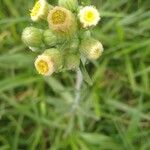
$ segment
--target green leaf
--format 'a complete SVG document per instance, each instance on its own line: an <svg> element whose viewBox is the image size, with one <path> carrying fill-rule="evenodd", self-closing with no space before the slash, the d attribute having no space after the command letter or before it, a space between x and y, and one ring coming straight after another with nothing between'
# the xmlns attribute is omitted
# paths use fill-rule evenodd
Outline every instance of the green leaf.
<svg viewBox="0 0 150 150"><path fill-rule="evenodd" d="M80 68L83 75L83 78L86 83L91 86L93 85L93 82L88 73L85 67L81 61L80 66Z"/></svg>

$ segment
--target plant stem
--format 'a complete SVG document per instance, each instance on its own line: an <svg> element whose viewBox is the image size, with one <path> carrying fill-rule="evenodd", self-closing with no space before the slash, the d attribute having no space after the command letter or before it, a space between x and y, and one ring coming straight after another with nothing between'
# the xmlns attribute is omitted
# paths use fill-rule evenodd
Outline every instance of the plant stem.
<svg viewBox="0 0 150 150"><path fill-rule="evenodd" d="M80 92L83 81L83 77L82 73L80 69L78 69L77 72L76 78L75 91L75 99L73 103L73 106L72 110L74 111L79 105L81 99L80 95L81 97L81 92Z"/></svg>

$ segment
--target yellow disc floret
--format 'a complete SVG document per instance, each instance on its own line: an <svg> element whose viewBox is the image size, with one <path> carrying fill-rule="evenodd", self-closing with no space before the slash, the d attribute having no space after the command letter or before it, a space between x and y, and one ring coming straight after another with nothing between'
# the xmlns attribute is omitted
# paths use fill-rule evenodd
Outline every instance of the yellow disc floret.
<svg viewBox="0 0 150 150"><path fill-rule="evenodd" d="M85 20L89 22L90 22L95 19L95 16L93 12L91 11L87 11L85 15Z"/></svg>
<svg viewBox="0 0 150 150"><path fill-rule="evenodd" d="M47 62L43 61L45 60L40 60L37 64L37 68L39 72L39 73L43 74L47 73L49 69L48 70L48 66Z"/></svg>
<svg viewBox="0 0 150 150"><path fill-rule="evenodd" d="M66 18L66 14L61 10L58 10L54 12L52 16L52 20L54 24L59 24L64 23Z"/></svg>

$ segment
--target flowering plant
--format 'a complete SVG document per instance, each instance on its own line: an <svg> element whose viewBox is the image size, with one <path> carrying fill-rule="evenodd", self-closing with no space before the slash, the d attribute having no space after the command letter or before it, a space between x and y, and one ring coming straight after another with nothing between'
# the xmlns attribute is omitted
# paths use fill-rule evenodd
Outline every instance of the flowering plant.
<svg viewBox="0 0 150 150"><path fill-rule="evenodd" d="M99 41L92 36L90 30L93 27L97 25L100 20L100 14L97 9L93 6L80 6L78 0L58 0L58 6L53 6L49 4L46 0L38 0L35 4L30 14L32 21L37 22L37 23L45 20L47 23L47 29L41 29L30 26L25 28L22 34L22 40L32 51L39 50L43 54L38 55L35 61L35 67L38 73L45 76L49 76L55 73L60 72L66 70L77 70L82 67L86 60L90 60L89 61L98 59L101 55L103 51L103 47L100 41Z"/></svg>

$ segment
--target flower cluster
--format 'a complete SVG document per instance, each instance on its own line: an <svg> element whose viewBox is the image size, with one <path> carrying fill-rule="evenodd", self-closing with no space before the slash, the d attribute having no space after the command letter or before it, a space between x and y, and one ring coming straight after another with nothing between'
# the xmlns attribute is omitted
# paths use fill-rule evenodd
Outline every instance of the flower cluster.
<svg viewBox="0 0 150 150"><path fill-rule="evenodd" d="M31 50L36 51L43 54L38 55L35 61L35 67L38 73L45 76L50 76L55 72L59 72L65 70L76 70L79 68L80 64L82 58L86 58L88 60L94 60L98 59L101 55L103 51L103 47L101 43L93 37L91 35L90 29L98 24L100 20L100 14L97 9L93 6L80 6L78 0L58 0L58 6L53 6L49 4L46 0L38 0L35 4L30 13L31 18L33 22L39 22L44 21L47 25L47 29L41 29L34 27L30 26L25 28L22 34L22 40Z"/></svg>

